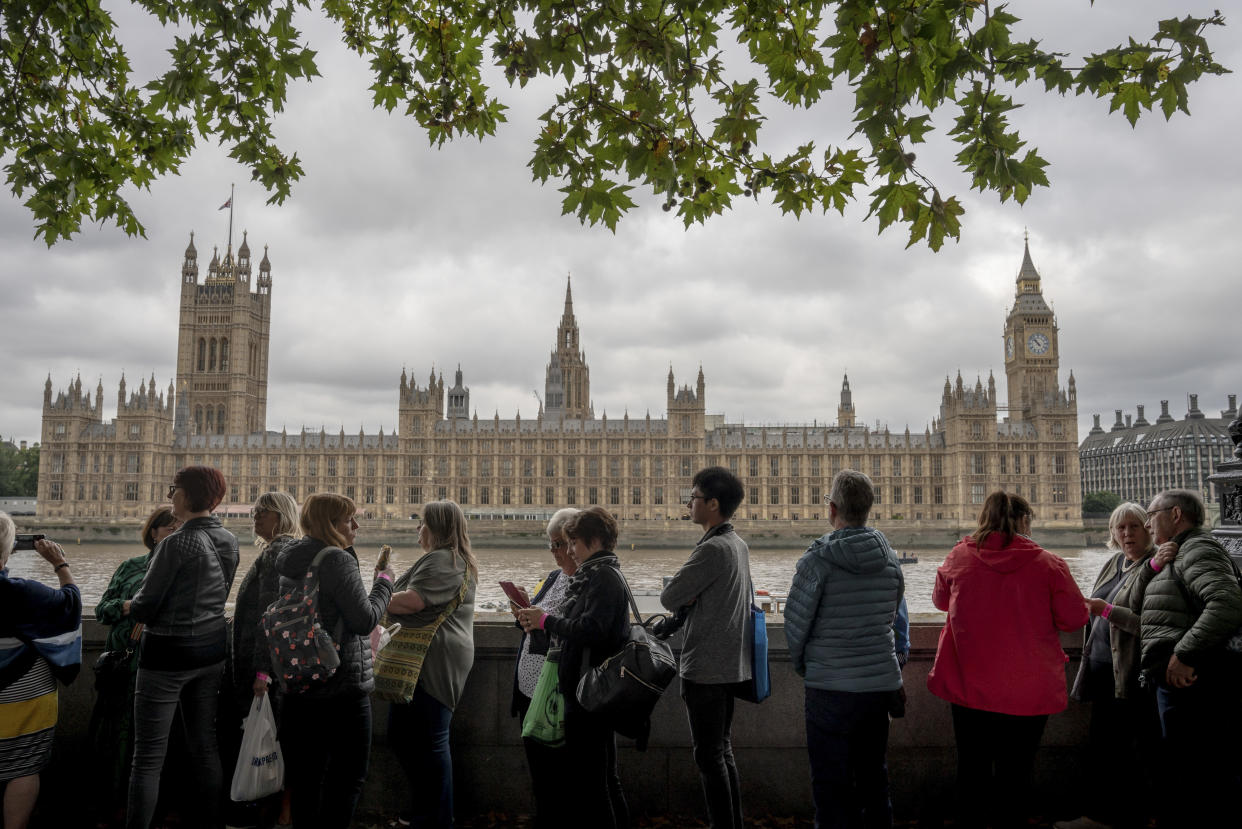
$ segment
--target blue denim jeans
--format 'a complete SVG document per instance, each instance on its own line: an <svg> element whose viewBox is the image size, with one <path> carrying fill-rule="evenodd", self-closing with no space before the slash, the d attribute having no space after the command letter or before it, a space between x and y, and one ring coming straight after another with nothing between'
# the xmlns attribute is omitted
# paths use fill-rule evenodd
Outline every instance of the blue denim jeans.
<svg viewBox="0 0 1242 829"><path fill-rule="evenodd" d="M280 741L286 760L286 788L291 792L293 825L298 829L349 829L367 775L371 747L372 713L370 696L364 693L318 698L290 694L286 696L280 726Z"/></svg>
<svg viewBox="0 0 1242 829"><path fill-rule="evenodd" d="M734 710L733 684L704 684L682 679L681 693L686 706L693 747L694 760L698 769L707 807L709 823L712 829L743 829L739 778L731 746L731 726Z"/></svg>
<svg viewBox="0 0 1242 829"><path fill-rule="evenodd" d="M889 719L888 714L889 692L854 693L825 690L807 687L805 691L805 712L808 752L810 761L816 829L890 828L893 824L886 760Z"/></svg>
<svg viewBox="0 0 1242 829"><path fill-rule="evenodd" d="M451 709L417 687L409 704L391 704L388 725L388 740L409 782L411 806L407 815L414 829L452 829L454 820L453 799L453 777L450 739Z"/></svg>
<svg viewBox="0 0 1242 829"><path fill-rule="evenodd" d="M199 793L192 812L203 826L216 827L221 826L222 775L215 725L218 701L224 662L205 667L179 671L163 671L140 668L137 674L134 703L134 731L135 749L128 794L127 829L149 829L158 799L161 773L167 752L169 735L179 706L181 710L190 767Z"/></svg>

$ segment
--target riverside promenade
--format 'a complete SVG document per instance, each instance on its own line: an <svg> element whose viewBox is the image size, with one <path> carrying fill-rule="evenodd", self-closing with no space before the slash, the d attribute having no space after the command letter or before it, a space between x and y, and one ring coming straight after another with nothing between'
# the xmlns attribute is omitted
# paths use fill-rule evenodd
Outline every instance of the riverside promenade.
<svg viewBox="0 0 1242 829"><path fill-rule="evenodd" d="M457 813L462 822L478 826L527 826L532 804L518 722L509 715L514 661L520 635L507 614L480 614L475 625L476 659L463 699L453 718L452 733ZM803 685L789 663L781 618L769 620L773 696L759 706L738 702L732 734L746 814L756 820L771 816L809 822L812 812L802 704ZM896 818L906 825L935 827L951 825L955 761L949 705L925 690L941 625L940 614L922 614L912 621L912 654L904 673L909 700L906 718L892 722L889 746L890 777ZM619 738L621 776L635 825L702 826L703 807L683 708L675 681L657 707L648 751L635 752L631 741ZM45 774L34 828L91 826L87 780L103 772L90 756L85 734L94 700L91 666L103 646L105 628L90 618L84 622L85 648L83 673L71 687L62 690L55 759ZM1050 718L1036 765L1034 811L1047 827L1053 819L1077 816L1076 792L1088 773L1085 750L1088 709L1071 701L1069 710ZM372 762L359 816L396 815L405 797L405 782L386 741L386 703L376 702ZM1081 634L1065 634L1061 641L1070 657L1068 673L1076 671ZM359 818L357 827L377 826L376 820Z"/></svg>

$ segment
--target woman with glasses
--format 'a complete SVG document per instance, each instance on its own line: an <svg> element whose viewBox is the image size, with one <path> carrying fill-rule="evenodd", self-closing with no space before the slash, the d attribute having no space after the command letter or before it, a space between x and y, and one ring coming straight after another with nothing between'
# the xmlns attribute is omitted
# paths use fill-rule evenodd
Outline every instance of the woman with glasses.
<svg viewBox="0 0 1242 829"><path fill-rule="evenodd" d="M178 529L181 523L174 515L170 506L161 506L149 515L139 534L148 552L126 560L119 565L95 609L95 617L101 623L110 627L104 650L110 654L111 668L104 673L98 662L95 685L98 696L92 715L89 731L96 759L108 766L108 773L99 775L100 790L97 801L105 824L119 823L125 809L132 760L134 727L133 718L135 682L138 668L138 641L143 629L131 616L131 604L145 576L155 547Z"/></svg>
<svg viewBox="0 0 1242 829"><path fill-rule="evenodd" d="M1025 826L1031 774L1048 715L1064 710L1068 702L1065 677L1066 655L1061 647L1059 632L1080 630L1089 620L1087 605L1064 560L1039 547L1030 537L1033 510L1023 497L998 490L987 497L979 517L977 530L954 547L937 571L932 602L947 614L927 688L950 704L958 757L958 797L963 815L958 825L972 829L990 824L995 829Z"/></svg>
<svg viewBox="0 0 1242 829"><path fill-rule="evenodd" d="M248 715L255 698L269 693L272 663L266 642L259 629L260 617L279 596L279 575L276 564L279 555L301 536L297 503L290 494L275 491L262 493L253 505L251 513L256 545L261 545L261 550L240 584L235 603L230 660L229 683L235 706L234 714L237 722ZM271 688L270 702L278 722L282 700L278 684ZM224 753L225 757L236 758L242 736L238 728ZM287 791L277 824L290 823L289 800Z"/></svg>
<svg viewBox="0 0 1242 829"><path fill-rule="evenodd" d="M397 818L396 825L448 829L454 824L452 762L449 738L453 711L459 702L474 661L474 609L478 575L477 561L471 547L463 510L452 500L438 500L424 505L417 541L425 553L396 581L387 619L403 624L402 635L421 629L432 631L411 701L390 704L387 737L407 778L410 790L410 807Z"/></svg>
<svg viewBox="0 0 1242 829"><path fill-rule="evenodd" d="M1146 770L1156 767L1153 751L1159 740L1159 720L1150 696L1140 687L1141 625L1140 614L1146 589L1155 573L1171 560L1175 551L1164 547L1159 553L1146 526L1149 514L1137 503L1122 503L1110 514L1108 547L1116 552L1104 565L1086 602L1092 618L1086 630L1079 670L1071 690L1071 697L1091 704L1088 756L1098 763L1084 788L1088 814L1075 820L1054 823L1055 829L1098 829L1109 826L1130 829L1147 826L1153 806L1150 793L1158 789ZM1140 761L1134 765L1111 762L1113 757L1130 757ZM1127 790L1128 796L1116 795Z"/></svg>
<svg viewBox="0 0 1242 829"><path fill-rule="evenodd" d="M228 642L224 608L239 562L238 541L212 513L228 491L223 474L210 466L189 466L178 471L169 490L173 516L183 525L154 549L143 581L129 608L134 620L144 624L135 689L135 750L128 797L127 829L149 829L154 814L170 731L176 714L180 711L193 782L199 790L195 804L205 826L219 826L222 777L215 722Z"/></svg>
<svg viewBox="0 0 1242 829"><path fill-rule="evenodd" d="M565 775L561 788L565 801L566 826L590 826L596 829L611 829L628 826L628 809L619 785L615 737L612 726L605 716L587 711L577 700L576 692L582 669L594 668L621 649L629 633L629 608L626 588L615 549L618 536L617 522L606 509L595 505L579 512L566 523L564 532L569 541L568 553L579 566L567 589L566 599L559 614L551 614L539 605L517 611L518 619L527 634L537 630L553 634L553 644L561 647L559 685L565 700Z"/></svg>
<svg viewBox="0 0 1242 829"><path fill-rule="evenodd" d="M523 740L531 776L536 808L536 828L562 826L559 808L563 801L564 768L560 765L563 752L530 739ZM564 606L568 584L579 566L568 554L568 540L565 534L565 525L578 513L578 509L567 508L557 511L549 520L546 530L549 541L549 549L557 565L540 584L533 599L527 598L526 605L538 605L551 614L559 614ZM548 651L548 638L545 632L537 630L528 634L524 632L515 669L511 709L511 715L518 718L519 730L530 705ZM519 608L511 603L515 620ZM526 597L524 589L518 590Z"/></svg>

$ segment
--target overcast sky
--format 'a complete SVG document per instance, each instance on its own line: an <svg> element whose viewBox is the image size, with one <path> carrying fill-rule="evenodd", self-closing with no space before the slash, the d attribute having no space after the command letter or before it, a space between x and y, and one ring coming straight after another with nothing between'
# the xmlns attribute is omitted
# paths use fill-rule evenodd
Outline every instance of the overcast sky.
<svg viewBox="0 0 1242 829"><path fill-rule="evenodd" d="M747 424L833 422L843 373L848 371L860 422L921 432L937 414L944 378L960 371L969 384L993 371L1005 398L1001 332L1022 257L1023 231L1060 325L1061 383L1073 368L1079 392L1080 439L1098 412L1108 426L1115 408L1157 411L1162 398L1180 418L1192 391L1212 416L1242 387L1233 335L1239 328L1240 76L1205 79L1191 89L1191 118L1146 114L1135 129L1098 99L1053 97L1024 87L1014 121L1050 162L1051 188L1039 189L1024 207L971 192L944 142L918 149L923 169L968 207L961 239L934 253L919 245L906 251L904 228L877 235L863 208L794 220L766 203L741 203L729 214L688 230L647 197L612 232L562 216L558 191L532 182L525 166L548 89L503 94L511 120L483 144L468 139L434 150L412 120L371 110L367 65L341 47L330 26L303 14L303 30L324 76L295 86L275 128L284 148L300 155L307 173L284 206L267 206L265 192L217 146L203 145L181 171L131 198L149 237L132 239L113 227L92 228L50 250L33 236L32 218L11 194L0 198L0 436L38 440L44 378L59 392L79 371L86 389L103 379L106 419L113 417L122 370L132 390L153 372L162 390L175 374L179 265L193 230L203 277L214 246L226 245L229 211L217 211L236 181L235 245L247 229L255 263L269 245L273 284L268 428L393 429L397 419L397 384L403 367L423 386L432 367L447 379L460 363L479 417L535 416L569 272L596 414L663 417L669 364L681 386L705 370L707 410ZM1211 13L1212 4L1061 0L1010 6L1045 48L1081 53L1152 33L1159 16ZM848 146L850 92L844 86L811 113L781 114L756 149L778 156L800 141ZM162 72L167 38L119 8L115 12L139 73ZM1208 32L1220 63L1242 69L1242 18Z"/></svg>

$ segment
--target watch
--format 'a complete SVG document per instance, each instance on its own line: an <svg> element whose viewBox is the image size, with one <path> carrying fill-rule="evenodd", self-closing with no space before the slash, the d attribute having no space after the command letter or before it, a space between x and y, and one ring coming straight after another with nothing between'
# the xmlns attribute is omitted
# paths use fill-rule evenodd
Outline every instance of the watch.
<svg viewBox="0 0 1242 829"><path fill-rule="evenodd" d="M1027 345L1030 352L1037 355L1042 355L1049 349L1050 341L1047 335L1043 333L1038 332L1033 334L1028 338Z"/></svg>

